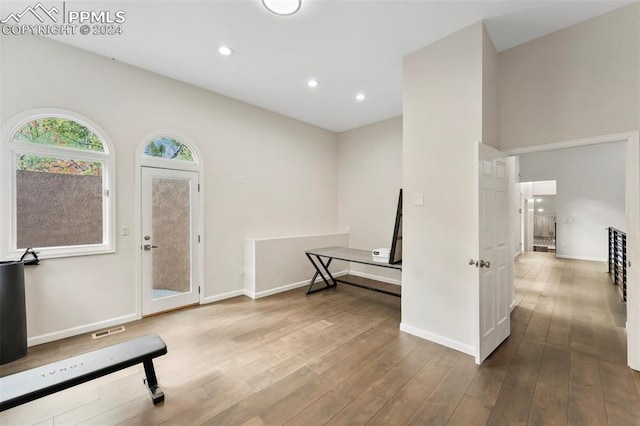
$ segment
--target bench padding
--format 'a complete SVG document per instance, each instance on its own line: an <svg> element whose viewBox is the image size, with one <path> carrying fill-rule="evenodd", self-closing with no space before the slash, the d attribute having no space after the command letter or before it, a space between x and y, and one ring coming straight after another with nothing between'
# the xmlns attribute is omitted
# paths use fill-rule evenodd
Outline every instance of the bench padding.
<svg viewBox="0 0 640 426"><path fill-rule="evenodd" d="M146 381L153 398L154 404L164 399L164 395L159 390L153 367L152 359L167 353L167 347L163 340L157 335L149 335L50 364L8 376L0 378L0 412L8 409L45 396L143 362L147 376Z"/></svg>

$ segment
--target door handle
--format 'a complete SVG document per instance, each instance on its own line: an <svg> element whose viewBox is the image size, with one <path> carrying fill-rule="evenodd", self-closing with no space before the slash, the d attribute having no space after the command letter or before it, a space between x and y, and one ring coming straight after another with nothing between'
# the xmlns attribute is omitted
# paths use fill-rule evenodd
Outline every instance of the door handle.
<svg viewBox="0 0 640 426"><path fill-rule="evenodd" d="M475 261L472 259L470 259L468 263L470 266L474 266L482 268L483 267L488 268L490 267L490 263L491 262L482 260L476 261Z"/></svg>
<svg viewBox="0 0 640 426"><path fill-rule="evenodd" d="M143 249L146 251L150 251L152 249L158 248L158 246L148 244L144 244L146 245L143 245Z"/></svg>

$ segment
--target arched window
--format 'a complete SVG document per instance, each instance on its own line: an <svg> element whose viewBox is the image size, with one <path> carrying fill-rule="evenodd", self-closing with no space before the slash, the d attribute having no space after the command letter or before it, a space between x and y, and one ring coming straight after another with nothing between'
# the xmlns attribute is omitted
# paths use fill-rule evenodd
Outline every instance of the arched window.
<svg viewBox="0 0 640 426"><path fill-rule="evenodd" d="M145 148L142 155L149 157L154 157L173 160L181 160L191 162L195 162L194 156L190 148L182 142L174 138L166 137L159 137L152 140Z"/></svg>
<svg viewBox="0 0 640 426"><path fill-rule="evenodd" d="M105 135L87 120L68 113L40 113L18 121L8 143L12 175L11 243L10 252L19 253L30 247L40 252L43 257L52 257L102 253L114 251L113 214L113 195L111 185L114 170L113 159Z"/></svg>

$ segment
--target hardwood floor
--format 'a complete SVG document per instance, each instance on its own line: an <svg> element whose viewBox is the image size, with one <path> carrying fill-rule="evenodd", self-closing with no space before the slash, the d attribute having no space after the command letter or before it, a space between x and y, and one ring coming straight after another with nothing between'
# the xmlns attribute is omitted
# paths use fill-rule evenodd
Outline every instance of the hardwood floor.
<svg viewBox="0 0 640 426"><path fill-rule="evenodd" d="M606 264L555 259L550 253L527 253L516 262L515 307L511 316L511 336L479 367L471 357L399 331L400 303L399 298L342 285L338 289L305 296L303 288L256 301L243 297L153 317L125 325L126 332L93 341L88 334L30 348L27 357L1 367L2 376L149 333L159 333L168 344L169 354L156 359L156 371L167 401L154 408L141 381L144 375L141 367L134 367L1 413L0 425L43 425L76 424L260 425L271 424L306 425L332 424L410 425L491 425L514 424L547 425L640 425L640 374L626 367L625 307L606 273Z"/></svg>

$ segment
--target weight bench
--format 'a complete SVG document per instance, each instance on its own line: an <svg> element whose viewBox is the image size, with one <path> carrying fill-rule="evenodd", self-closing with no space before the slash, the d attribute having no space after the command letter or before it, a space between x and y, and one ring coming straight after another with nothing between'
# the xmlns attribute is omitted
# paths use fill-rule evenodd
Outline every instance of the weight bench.
<svg viewBox="0 0 640 426"><path fill-rule="evenodd" d="M158 335L149 335L57 362L0 378L0 412L37 399L140 363L143 364L146 377L145 382L149 390L154 405L164 401L164 395L158 385L152 359L167 354L167 348L165 343Z"/></svg>

